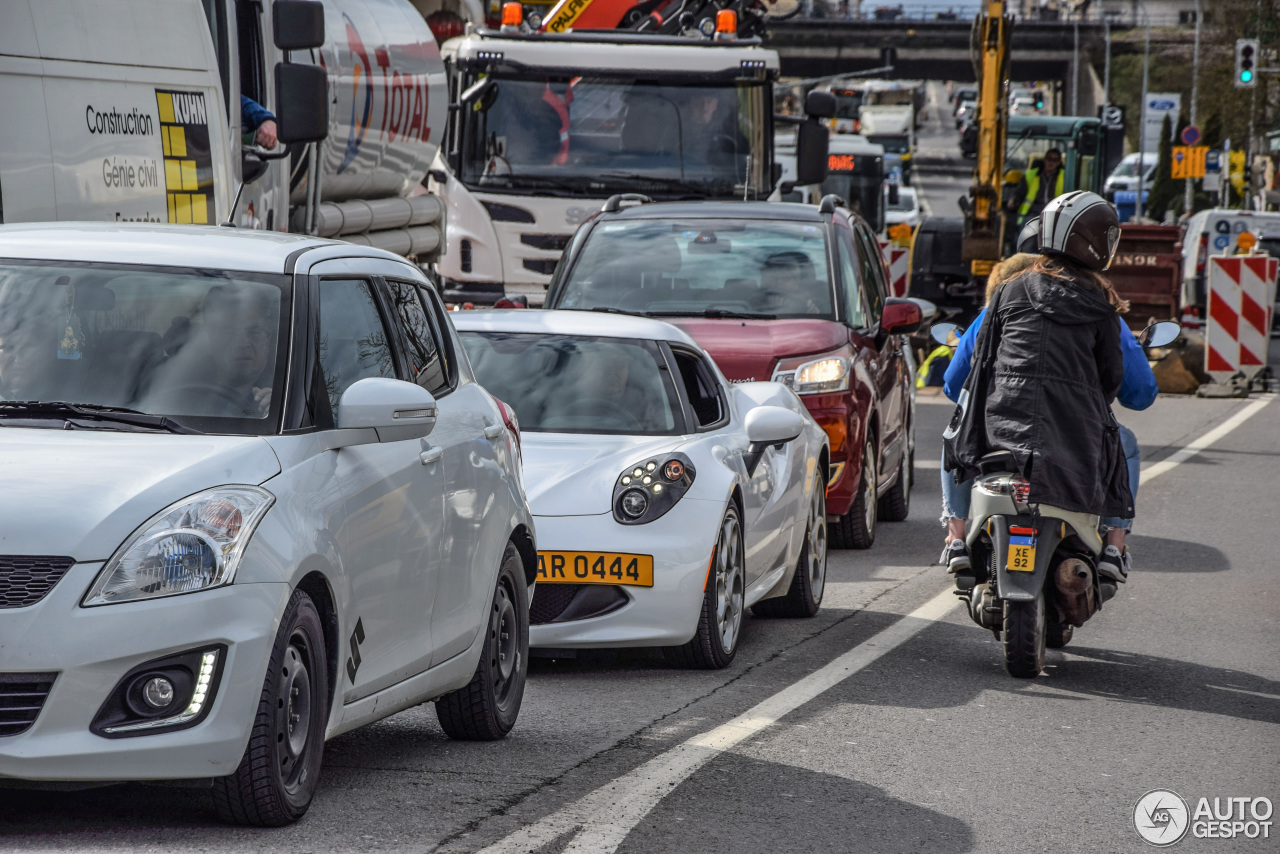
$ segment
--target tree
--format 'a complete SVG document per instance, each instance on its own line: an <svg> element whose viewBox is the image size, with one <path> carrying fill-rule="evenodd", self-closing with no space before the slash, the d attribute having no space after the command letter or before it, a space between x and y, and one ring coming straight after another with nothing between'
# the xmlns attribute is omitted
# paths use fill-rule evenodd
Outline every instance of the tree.
<svg viewBox="0 0 1280 854"><path fill-rule="evenodd" d="M1146 208L1147 216L1157 221L1163 221L1172 206L1176 212L1180 210L1182 202L1183 185L1181 181L1174 181L1171 176L1172 154L1172 142L1170 138L1172 131L1171 119L1166 115L1162 126L1156 171Z"/></svg>

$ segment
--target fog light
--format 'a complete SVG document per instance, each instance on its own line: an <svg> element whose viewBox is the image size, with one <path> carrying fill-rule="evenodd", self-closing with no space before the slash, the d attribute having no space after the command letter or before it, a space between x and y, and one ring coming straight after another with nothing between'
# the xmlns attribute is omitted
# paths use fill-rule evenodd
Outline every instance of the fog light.
<svg viewBox="0 0 1280 854"><path fill-rule="evenodd" d="M622 498L621 505L624 513L631 518L638 518L644 515L648 507L648 500L644 493L637 490L631 490L624 494Z"/></svg>
<svg viewBox="0 0 1280 854"><path fill-rule="evenodd" d="M167 708L173 702L175 691L173 684L170 680L161 676L156 676L147 681L142 690L142 696L146 704L157 711Z"/></svg>

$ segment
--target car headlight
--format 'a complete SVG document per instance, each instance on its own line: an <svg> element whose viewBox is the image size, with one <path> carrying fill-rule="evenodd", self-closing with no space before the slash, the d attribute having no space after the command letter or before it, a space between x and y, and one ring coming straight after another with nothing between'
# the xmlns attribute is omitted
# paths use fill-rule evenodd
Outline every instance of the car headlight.
<svg viewBox="0 0 1280 854"><path fill-rule="evenodd" d="M636 525L650 522L666 514L689 489L696 475L694 467L687 456L676 453L663 458L654 458L630 467L622 473L615 482L612 501L615 520L624 525Z"/></svg>
<svg viewBox="0 0 1280 854"><path fill-rule="evenodd" d="M213 488L183 499L155 516L131 535L109 560L81 604L86 607L163 597L209 589L231 583L246 546L256 527L275 500L267 490L248 485Z"/></svg>
<svg viewBox="0 0 1280 854"><path fill-rule="evenodd" d="M849 389L850 373L850 360L844 356L829 356L803 363L794 369L786 368L782 365L777 368L772 379L786 385L799 395L830 393Z"/></svg>

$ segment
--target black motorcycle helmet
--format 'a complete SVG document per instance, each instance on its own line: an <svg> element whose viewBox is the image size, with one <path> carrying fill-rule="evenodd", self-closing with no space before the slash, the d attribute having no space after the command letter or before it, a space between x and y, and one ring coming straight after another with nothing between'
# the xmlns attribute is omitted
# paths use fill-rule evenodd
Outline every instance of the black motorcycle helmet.
<svg viewBox="0 0 1280 854"><path fill-rule="evenodd" d="M1025 223L1017 238L1016 249L1017 253L1028 253L1035 254L1040 251L1040 217L1033 217Z"/></svg>
<svg viewBox="0 0 1280 854"><path fill-rule="evenodd" d="M1057 196L1047 204L1041 215L1039 251L1043 253L1066 256L1090 270L1101 271L1109 268L1118 246L1120 232L1118 216L1113 206L1100 196L1092 192L1076 191Z"/></svg>

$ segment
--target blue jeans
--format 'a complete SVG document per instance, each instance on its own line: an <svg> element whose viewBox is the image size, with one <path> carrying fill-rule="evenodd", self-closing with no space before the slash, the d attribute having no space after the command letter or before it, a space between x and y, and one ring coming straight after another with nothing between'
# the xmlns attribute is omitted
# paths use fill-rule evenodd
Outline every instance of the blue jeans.
<svg viewBox="0 0 1280 854"><path fill-rule="evenodd" d="M943 468L941 472L941 481L943 501L943 520L944 526L947 518L968 518L970 510L970 492L972 485L972 480L957 484L951 474ZM1136 500L1140 478L1140 450L1136 436L1129 428L1119 424L1120 437L1128 468L1131 493L1136 507ZM1102 517L1100 525L1105 528L1116 528L1131 529L1133 520L1116 517Z"/></svg>

